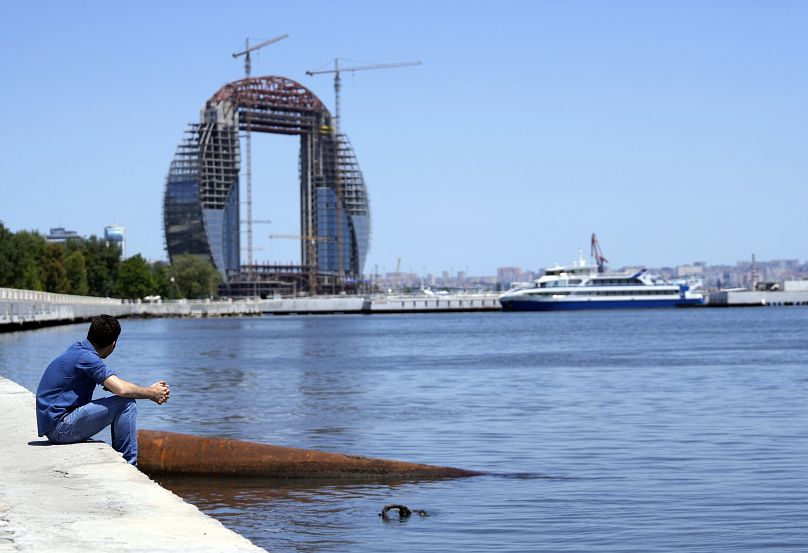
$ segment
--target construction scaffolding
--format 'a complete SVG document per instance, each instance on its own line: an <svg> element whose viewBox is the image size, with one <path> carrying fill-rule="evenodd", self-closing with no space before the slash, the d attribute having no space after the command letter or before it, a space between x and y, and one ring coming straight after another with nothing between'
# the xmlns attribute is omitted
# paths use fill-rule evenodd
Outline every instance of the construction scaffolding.
<svg viewBox="0 0 808 553"><path fill-rule="evenodd" d="M283 77L270 76L242 79L225 85L205 103L200 123L189 126L188 136L178 148L167 179L164 207L164 224L169 258L184 253L200 254L211 260L226 281L223 292L234 296L271 294L291 287L295 293L339 292L354 289L358 284L368 249L370 236L370 214L367 190L355 155L346 136L336 134L330 113L319 99L301 84ZM256 265L251 258L241 264L239 232L239 175L241 164L239 134L243 131L300 136L299 172L300 188L300 242L301 262L299 266ZM333 240L305 239L314 236L327 236Z"/></svg>

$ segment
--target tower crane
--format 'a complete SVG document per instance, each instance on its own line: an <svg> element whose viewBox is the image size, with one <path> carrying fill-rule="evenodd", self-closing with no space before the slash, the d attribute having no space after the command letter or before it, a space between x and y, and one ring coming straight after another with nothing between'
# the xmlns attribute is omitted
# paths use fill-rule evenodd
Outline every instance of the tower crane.
<svg viewBox="0 0 808 553"><path fill-rule="evenodd" d="M352 72L370 70L394 68L417 65L421 65L422 61L372 64L348 67L339 67L339 58L334 58L334 69L306 71L307 75L312 76L334 73L335 105L335 114L333 121L336 158L336 194L339 202L342 203L343 197L339 166L341 107L341 72ZM340 282L344 276L342 222L342 210L337 210L337 263Z"/></svg>
<svg viewBox="0 0 808 553"><path fill-rule="evenodd" d="M253 253L253 231L252 227L254 222L252 216L252 169L251 165L252 158L251 135L251 114L250 110L246 110L246 131L245 142L247 154L246 167L247 195L247 213L248 265L254 264ZM238 52L232 54L233 58L238 58L244 55L245 67L245 79L249 79L251 72L251 53L288 37L288 34L284 34L264 41L251 47L248 37L245 42L245 50Z"/></svg>
<svg viewBox="0 0 808 553"><path fill-rule="evenodd" d="M608 262L608 259L604 257L595 233L593 233L591 239L591 254L595 260L598 267L598 272L601 273L605 272L605 267Z"/></svg>
<svg viewBox="0 0 808 553"><path fill-rule="evenodd" d="M341 113L341 103L340 99L341 89L341 83L340 72L352 72L368 70L382 69L421 65L422 61L391 63L371 64L359 66L347 67L339 67L339 58L334 59L334 69L309 71L305 71L307 75L311 76L334 73L335 105L335 112L334 123L335 133L338 137L340 131Z"/></svg>

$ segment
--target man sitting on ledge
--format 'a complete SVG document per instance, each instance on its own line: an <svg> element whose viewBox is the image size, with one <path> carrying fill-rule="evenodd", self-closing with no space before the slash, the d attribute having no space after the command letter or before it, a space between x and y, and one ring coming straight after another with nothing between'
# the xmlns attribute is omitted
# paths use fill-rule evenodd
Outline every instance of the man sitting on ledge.
<svg viewBox="0 0 808 553"><path fill-rule="evenodd" d="M105 427L110 426L113 448L122 454L128 463L137 466L137 430L136 421L137 409L135 399L148 399L160 405L169 400L170 388L166 381L159 381L148 387L137 386L118 377L103 361L114 351L121 329L119 322L111 315L102 315L92 318L86 341L75 343L48 365L41 379L36 394L38 434L57 444L66 444L82 442L98 433ZM115 395L95 400L91 398L96 385L101 385Z"/></svg>

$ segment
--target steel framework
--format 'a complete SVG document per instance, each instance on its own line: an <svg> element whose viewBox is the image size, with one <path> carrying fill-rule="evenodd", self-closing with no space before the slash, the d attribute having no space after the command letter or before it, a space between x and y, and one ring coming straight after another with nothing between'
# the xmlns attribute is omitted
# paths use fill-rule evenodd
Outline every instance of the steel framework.
<svg viewBox="0 0 808 553"><path fill-rule="evenodd" d="M207 256L227 281L233 283L240 296L249 288L249 279L278 282L280 275L294 274L295 289L301 272L306 274L305 287L312 294L321 289L342 290L355 284L361 275L370 240L370 212L367 192L362 174L347 136L336 134L330 113L320 99L300 83L284 77L267 76L242 79L225 85L206 102L199 124L192 124L178 149L168 174L164 204L164 225L169 258L184 252ZM246 131L300 136L299 154L301 263L300 271L256 267L251 259L242 265L240 261L239 218L239 175L241 163L239 132ZM306 240L312 236L330 236L332 241Z"/></svg>

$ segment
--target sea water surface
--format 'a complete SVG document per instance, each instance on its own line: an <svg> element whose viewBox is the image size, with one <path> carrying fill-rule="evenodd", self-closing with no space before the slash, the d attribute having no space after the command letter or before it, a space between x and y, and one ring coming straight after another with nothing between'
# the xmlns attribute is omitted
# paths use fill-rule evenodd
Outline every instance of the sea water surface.
<svg viewBox="0 0 808 553"><path fill-rule="evenodd" d="M165 479L161 483L269 551L338 552L377 551L530 552L808 551L808 308L793 307L543 313L498 313L125 320L118 348L107 361L122 377L143 384L166 378L172 386L171 400L164 406L139 401L141 427L483 470L484 476L447 480L374 482ZM85 324L0 335L0 373L34 391L46 363L87 332ZM428 511L429 516L384 522L377 513L390 502Z"/></svg>

